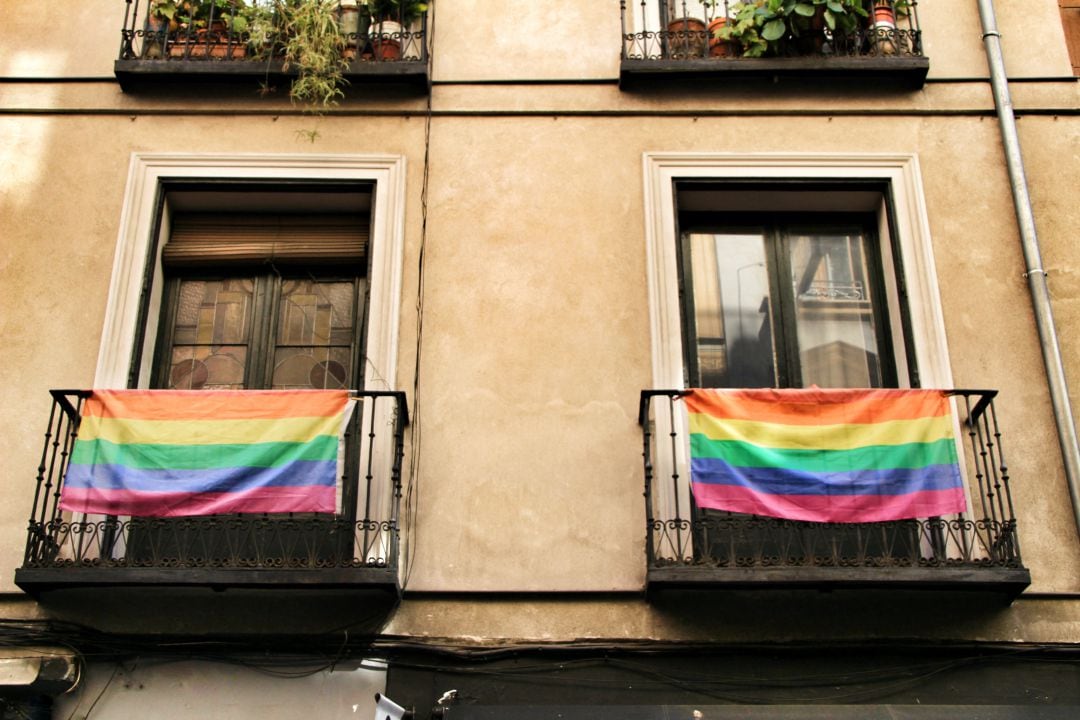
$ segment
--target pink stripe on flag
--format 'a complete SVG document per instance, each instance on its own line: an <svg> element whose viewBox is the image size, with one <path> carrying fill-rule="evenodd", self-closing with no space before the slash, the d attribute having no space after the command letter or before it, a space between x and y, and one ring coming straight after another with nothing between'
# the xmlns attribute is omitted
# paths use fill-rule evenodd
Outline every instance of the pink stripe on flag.
<svg viewBox="0 0 1080 720"><path fill-rule="evenodd" d="M65 509L79 512L108 515L127 515L147 517L176 517L196 515L224 514L238 512L259 513L315 512L332 514L336 512L336 488L321 486L268 486L254 488L248 491L223 493L146 492L85 488L65 488Z"/></svg>
<svg viewBox="0 0 1080 720"><path fill-rule="evenodd" d="M921 491L902 495L776 495L758 493L746 488L733 485L694 483L693 492L698 505L704 507L722 507L727 511L815 522L850 522L850 517L857 516L863 522L877 522L901 519L929 517L963 512L967 508L963 488Z"/></svg>

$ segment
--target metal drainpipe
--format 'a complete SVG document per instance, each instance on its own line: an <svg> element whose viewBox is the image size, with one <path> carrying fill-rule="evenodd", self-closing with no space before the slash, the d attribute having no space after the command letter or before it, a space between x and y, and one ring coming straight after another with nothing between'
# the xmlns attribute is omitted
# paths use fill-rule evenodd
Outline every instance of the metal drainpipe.
<svg viewBox="0 0 1080 720"><path fill-rule="evenodd" d="M1078 533L1080 533L1080 445L1072 413L1065 373L1053 317L1045 271L1042 262L1014 116L994 9L993 0L978 0L985 48L995 104L999 121L1014 204L1026 266L1025 274L1031 296L1060 446Z"/></svg>

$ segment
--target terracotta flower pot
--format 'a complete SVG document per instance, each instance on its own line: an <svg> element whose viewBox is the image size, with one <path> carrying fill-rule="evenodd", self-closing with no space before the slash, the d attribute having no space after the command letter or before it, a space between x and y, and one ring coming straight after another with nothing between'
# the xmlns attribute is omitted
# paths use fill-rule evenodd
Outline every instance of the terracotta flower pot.
<svg viewBox="0 0 1080 720"><path fill-rule="evenodd" d="M717 17L708 23L707 30L709 53L709 57L734 57L737 53L733 42L724 40L719 37L719 32L727 23L727 17Z"/></svg>
<svg viewBox="0 0 1080 720"><path fill-rule="evenodd" d="M374 58L381 61L391 61L400 59L402 54L402 41L406 33L402 25L393 21L383 21L371 26L371 40Z"/></svg>
<svg viewBox="0 0 1080 720"><path fill-rule="evenodd" d="M878 0L873 7L871 33L871 40L876 53L886 55L895 55L897 51L896 41L897 37L897 29L895 12L890 2Z"/></svg>
<svg viewBox="0 0 1080 720"><path fill-rule="evenodd" d="M246 43L240 41L237 37L233 37L230 44L224 23L215 23L209 28L198 29L191 37L181 37L170 46L169 53L170 58L211 59L243 59L247 53Z"/></svg>
<svg viewBox="0 0 1080 720"><path fill-rule="evenodd" d="M707 46L707 28L705 22L699 19L685 17L669 22L667 29L667 41L669 56L673 59L699 59L705 57Z"/></svg>

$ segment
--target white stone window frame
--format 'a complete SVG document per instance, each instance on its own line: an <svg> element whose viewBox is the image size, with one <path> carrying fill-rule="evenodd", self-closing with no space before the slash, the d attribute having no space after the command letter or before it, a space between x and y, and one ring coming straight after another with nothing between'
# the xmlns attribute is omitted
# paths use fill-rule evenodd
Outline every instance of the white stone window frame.
<svg viewBox="0 0 1080 720"><path fill-rule="evenodd" d="M211 179L216 182L277 181L287 184L333 181L373 183L366 340L364 351L364 390L392 390L396 378L404 246L406 162L404 156L367 154L241 154L231 155L152 153L133 153L130 162L94 383L95 389L127 388L137 343L144 281L151 277L137 387L148 387L162 299L163 273L160 253L168 234L168 212L160 204L165 184L174 181ZM373 417L369 411L364 431L374 424L386 442L379 443L372 457L373 477L389 478L393 459L392 414L388 403L383 402ZM380 497L372 497L373 506L388 509L393 500L390 487L375 486ZM151 259L154 226L158 225L157 254ZM371 550L385 560L389 545ZM113 553L122 554L125 548L117 545Z"/></svg>
<svg viewBox="0 0 1080 720"><path fill-rule="evenodd" d="M921 387L948 389L954 387L947 346L944 320L918 158L912 154L754 154L645 152L643 156L644 205L653 389L684 389L684 366L677 244L676 182L686 180L784 181L801 180L821 182L862 180L889 185L893 226L889 228L884 203L878 213L881 239L896 234L893 244L900 257L906 293L908 329ZM688 448L681 444L654 457L653 512L657 519L674 519L677 508L689 508ZM654 437L663 438L673 431L680 437L687 438L684 417L679 412L670 418L659 412L654 415ZM896 291L887 292L890 318L898 349L904 346ZM670 479L675 472L682 479L677 491L660 479ZM894 275L889 253L883 253L885 276ZM680 550L685 558L693 551L689 541Z"/></svg>

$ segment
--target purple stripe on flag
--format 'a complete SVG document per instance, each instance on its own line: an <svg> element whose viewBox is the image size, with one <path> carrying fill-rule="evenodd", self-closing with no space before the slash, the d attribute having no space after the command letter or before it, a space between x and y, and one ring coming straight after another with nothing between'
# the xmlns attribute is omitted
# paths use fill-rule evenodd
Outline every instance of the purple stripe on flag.
<svg viewBox="0 0 1080 720"><path fill-rule="evenodd" d="M850 522L852 517L858 517L860 522L875 522L961 513L967 508L963 488L923 491L899 495L773 495L758 493L736 485L693 483L694 499L700 507L721 508L728 511L815 522Z"/></svg>

